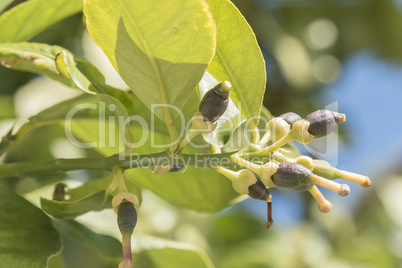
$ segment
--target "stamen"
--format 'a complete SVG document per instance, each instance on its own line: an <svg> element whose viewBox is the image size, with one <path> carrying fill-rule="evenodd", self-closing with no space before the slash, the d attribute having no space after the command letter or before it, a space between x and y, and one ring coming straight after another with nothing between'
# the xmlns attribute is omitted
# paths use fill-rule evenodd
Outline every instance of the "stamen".
<svg viewBox="0 0 402 268"><path fill-rule="evenodd" d="M337 193L341 196L346 196L349 194L350 190L349 186L345 184L340 184L331 180L326 179L322 177L315 175L313 175L312 178L312 182L323 187L331 190Z"/></svg>
<svg viewBox="0 0 402 268"><path fill-rule="evenodd" d="M340 178L346 180L355 182L359 183L362 187L367 188L371 185L371 181L369 178L369 177L354 173L346 171L340 171Z"/></svg>
<svg viewBox="0 0 402 268"><path fill-rule="evenodd" d="M317 187L316 185L313 185L313 187L309 189L310 194L312 195L318 204L319 210L324 213L325 213L329 212L332 208L332 204L328 201Z"/></svg>

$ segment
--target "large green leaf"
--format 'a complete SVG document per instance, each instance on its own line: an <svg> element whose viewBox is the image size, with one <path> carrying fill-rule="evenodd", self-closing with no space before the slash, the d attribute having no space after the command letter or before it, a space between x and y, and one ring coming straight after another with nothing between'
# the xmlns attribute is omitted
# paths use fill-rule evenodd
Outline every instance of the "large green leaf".
<svg viewBox="0 0 402 268"><path fill-rule="evenodd" d="M120 258L122 254L121 245L120 241L113 237L96 233L91 230L87 227L73 220L63 220L53 219L53 223L55 227L60 233L77 242L93 250L103 257Z"/></svg>
<svg viewBox="0 0 402 268"><path fill-rule="evenodd" d="M265 90L266 80L265 63L254 34L252 30L244 18L234 5L229 0L206 0L213 15L217 28L217 46L215 55L211 63L206 70L220 82L227 80L231 82L232 86L230 97L241 112L244 117L248 119L253 118L254 126L258 125L258 118L255 118L260 114L263 97Z"/></svg>
<svg viewBox="0 0 402 268"><path fill-rule="evenodd" d="M5 9L6 9L9 4L11 4L11 2L15 1L13 0L0 0L0 12L1 12Z"/></svg>
<svg viewBox="0 0 402 268"><path fill-rule="evenodd" d="M70 196L68 200L49 200L41 197L41 206L44 211L57 218L64 219L74 219L74 218L90 211L98 211L107 208L111 208L112 193L106 188L112 183L112 178L107 178L92 180L79 187L67 191L66 195ZM136 194L140 203L142 200L141 193L135 182L128 181L126 185L129 192ZM116 193L116 189L114 193Z"/></svg>
<svg viewBox="0 0 402 268"><path fill-rule="evenodd" d="M53 226L49 217L39 209L27 201L16 194L0 187L0 266L10 268L19 268L24 267L41 268L46 267L49 257L60 252L61 248L60 236Z"/></svg>
<svg viewBox="0 0 402 268"><path fill-rule="evenodd" d="M89 33L97 45L102 48L112 64L127 84L150 109L152 104L171 104L180 109L183 105L201 78L208 64L212 58L215 48L215 29L214 24L203 0L183 0L161 1L135 0L86 0L83 7ZM163 109L159 108L154 112L170 126L176 114L172 109Z"/></svg>
<svg viewBox="0 0 402 268"><path fill-rule="evenodd" d="M82 0L30 0L32 1L27 1L7 11L0 16L0 43L15 42L25 41L52 25L64 19L81 11L82 7Z"/></svg>
<svg viewBox="0 0 402 268"><path fill-rule="evenodd" d="M132 169L125 171L124 175L128 178L133 180L141 187L147 188L166 200L174 204L193 209L202 211L215 212L219 211L234 203L234 199L239 195L233 189L230 180L211 169L199 167L188 166L184 169L176 172L172 172L161 175L154 174L150 168L144 168Z"/></svg>

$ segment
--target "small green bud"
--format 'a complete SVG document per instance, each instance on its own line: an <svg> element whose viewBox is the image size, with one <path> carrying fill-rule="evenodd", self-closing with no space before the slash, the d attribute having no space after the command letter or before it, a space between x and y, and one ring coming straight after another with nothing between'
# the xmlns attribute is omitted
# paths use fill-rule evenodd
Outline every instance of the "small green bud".
<svg viewBox="0 0 402 268"><path fill-rule="evenodd" d="M229 92L231 88L230 82L224 81L208 91L206 93L203 97L199 106L199 110L203 117L205 122L214 122L218 120L223 114L226 110L228 106L229 102Z"/></svg>
<svg viewBox="0 0 402 268"><path fill-rule="evenodd" d="M280 163L276 173L272 175L272 179L276 186L285 188L304 189L300 187L311 183L312 176L312 172L310 170L299 164L293 163Z"/></svg>
<svg viewBox="0 0 402 268"><path fill-rule="evenodd" d="M257 182L257 178L252 171L247 169L243 169L238 171L234 171L227 169L223 167L219 167L215 170L225 176L232 181L232 186L235 191L241 194L248 194L249 192L249 187Z"/></svg>
<svg viewBox="0 0 402 268"><path fill-rule="evenodd" d="M253 198L256 199L263 200L261 201L266 201L270 198L270 194L268 190L261 180L257 178L257 182L250 186L249 185L248 191L248 195Z"/></svg>
<svg viewBox="0 0 402 268"><path fill-rule="evenodd" d="M133 203L129 202L124 202L120 204L118 208L117 219L119 229L122 234L132 234L137 222L137 212L135 208Z"/></svg>
<svg viewBox="0 0 402 268"><path fill-rule="evenodd" d="M314 167L313 159L310 158L310 157L302 155L303 156L299 156L294 159L294 163L300 164L302 165L311 171L313 171Z"/></svg>
<svg viewBox="0 0 402 268"><path fill-rule="evenodd" d="M314 167L313 172L313 173L325 178L332 180L338 178L340 178L340 171L336 168L332 166L327 162L323 160L313 160Z"/></svg>
<svg viewBox="0 0 402 268"><path fill-rule="evenodd" d="M345 115L335 112L322 109L324 110L318 110L314 112L309 114L305 119L311 123L307 131L315 137L322 137L327 135L333 131L337 125L337 124L341 123L345 121Z"/></svg>
<svg viewBox="0 0 402 268"><path fill-rule="evenodd" d="M301 119L302 119L298 114L291 112L287 112L289 113L285 113L279 116L280 117L282 118L291 126L297 121Z"/></svg>

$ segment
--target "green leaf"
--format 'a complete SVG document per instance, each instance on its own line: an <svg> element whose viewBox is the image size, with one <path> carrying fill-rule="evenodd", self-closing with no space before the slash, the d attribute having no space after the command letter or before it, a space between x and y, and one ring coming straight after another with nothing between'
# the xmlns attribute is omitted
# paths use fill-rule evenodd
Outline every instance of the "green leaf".
<svg viewBox="0 0 402 268"><path fill-rule="evenodd" d="M181 243L177 243L168 241L158 240L157 244L160 248L147 249L140 252L141 253L133 255L134 267L141 268L146 268L150 267L157 268L169 268L173 267L178 268L186 268L190 267L195 268L214 268L214 266L210 259L206 256L204 252L193 246ZM145 244L144 243L143 239L141 239L141 245Z"/></svg>
<svg viewBox="0 0 402 268"><path fill-rule="evenodd" d="M52 25L60 21L81 11L82 7L82 0L31 0L18 5L2 14L0 17L0 43L15 42L25 41Z"/></svg>
<svg viewBox="0 0 402 268"><path fill-rule="evenodd" d="M246 119L252 118L254 123L251 127L258 126L258 117L260 114L263 97L265 90L266 80L265 63L254 34L252 30L244 18L234 5L229 0L206 0L213 15L217 28L217 46L215 55L211 63L206 70L220 82L227 80L231 82L232 86L230 97Z"/></svg>
<svg viewBox="0 0 402 268"><path fill-rule="evenodd" d="M109 207L112 199L112 197L107 191L103 190L98 192L94 193L73 201L58 201L41 198L41 206L43 210L54 217L62 219L73 219L77 217L90 211L99 211Z"/></svg>
<svg viewBox="0 0 402 268"><path fill-rule="evenodd" d="M217 126L215 130L208 134L203 134L203 139L210 144L216 147L222 147L230 140L231 136L235 130L244 120L241 115L239 111L233 102L231 98L229 104L225 112L216 122ZM200 100L206 92L218 84L219 82L207 72L206 72L203 77L198 86L200 93Z"/></svg>
<svg viewBox="0 0 402 268"><path fill-rule="evenodd" d="M38 208L16 194L6 189L0 188L0 263L1 267L14 268L28 267L37 268L42 268L47 266L48 259L61 251L61 245L60 236L53 226L49 217Z"/></svg>
<svg viewBox="0 0 402 268"><path fill-rule="evenodd" d="M151 169L147 168L130 169L125 171L125 177L134 181L141 187L146 188L168 201L174 204L196 210L212 212L216 212L221 210L234 203L234 199L239 196L233 189L230 180L211 169L199 167L188 166L179 171L167 173L162 175L154 174ZM163 163L158 164L163 166Z"/></svg>
<svg viewBox="0 0 402 268"><path fill-rule="evenodd" d="M122 252L121 248L122 248L120 241L113 237L96 233L87 227L73 220L63 220L53 219L53 223L55 227L60 233L77 242L93 250L98 254L103 257L117 258L121 258Z"/></svg>
<svg viewBox="0 0 402 268"><path fill-rule="evenodd" d="M127 110L127 112L133 112L133 103L128 93L124 91L105 85L104 81L105 81L104 77L97 68L90 63L82 59L76 58L77 62L73 61L71 53L64 50L55 55L56 67L60 74L65 77L71 79L75 86L80 89L87 93L92 94L100 93L101 94L106 94L116 98L122 103Z"/></svg>
<svg viewBox="0 0 402 268"><path fill-rule="evenodd" d="M133 109L133 104L128 93L122 90L111 87L105 84L105 78L99 70L89 62L79 58L74 57L72 53L61 47L38 43L24 43L0 44L0 60L4 66L17 70L31 72L47 76L52 79L60 82L68 86L80 89L85 92L91 94L101 93L109 95L119 100L131 115Z"/></svg>
<svg viewBox="0 0 402 268"><path fill-rule="evenodd" d="M17 70L35 73L45 75L52 79L60 82L68 86L74 87L74 85L69 79L59 75L55 65L55 55L64 49L58 46L51 46L46 44L34 43L7 43L1 44L0 42L0 60L3 66Z"/></svg>
<svg viewBox="0 0 402 268"><path fill-rule="evenodd" d="M213 55L215 48L215 29L213 21L207 10L206 5L203 0L174 0L170 1L124 0L85 0L83 9L87 20L87 28L92 38L98 46L102 48L112 64L126 83L143 102L150 108L152 104L171 104L180 109L188 98L202 76ZM173 124L173 118L178 115L171 109L155 109L155 113L169 126Z"/></svg>
<svg viewBox="0 0 402 268"><path fill-rule="evenodd" d="M5 8L6 10L7 6L11 4L14 0L0 0L0 12L2 12Z"/></svg>
<svg viewBox="0 0 402 268"><path fill-rule="evenodd" d="M41 206L44 211L57 218L64 219L73 219L78 216L91 211L99 211L108 208L112 208L111 203L112 197L111 192L107 189L113 178L108 177L100 179L92 180L79 187L71 189L66 192L66 195L70 197L68 200L64 201L49 200L41 197ZM129 182L126 183L128 191L137 195L139 201L141 204L142 198L141 193L135 182ZM117 189L113 192L116 193Z"/></svg>
<svg viewBox="0 0 402 268"><path fill-rule="evenodd" d="M12 145L21 141L31 133L35 129L50 124L59 123L63 125L67 138L75 145L82 148L92 148L104 155L112 155L124 151L125 135L129 141L131 138L127 127L126 132L118 127L118 118L128 118L127 112L120 102L113 97L102 94L92 95L84 94L58 104L45 110L30 118L28 122L22 126L14 136L7 135L0 141L0 154L5 153ZM114 109L110 112L111 105ZM109 118L115 118L114 122ZM106 118L106 122L101 119ZM88 144L93 142L97 144Z"/></svg>

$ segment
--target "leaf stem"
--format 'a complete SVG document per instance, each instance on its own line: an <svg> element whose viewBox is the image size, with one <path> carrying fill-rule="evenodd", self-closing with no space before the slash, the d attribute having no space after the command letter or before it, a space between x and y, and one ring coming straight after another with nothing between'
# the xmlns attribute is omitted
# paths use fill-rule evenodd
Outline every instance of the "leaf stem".
<svg viewBox="0 0 402 268"><path fill-rule="evenodd" d="M234 152L218 154L173 154L167 151L146 155L131 154L121 159L121 155L115 155L105 158L88 158L66 159L60 159L25 162L12 163L0 165L0 178L19 176L42 173L60 171L66 171L82 169L87 169L113 171L115 167L120 167L122 170L160 165L162 163L166 164L166 161L169 161L171 165L191 165L203 168L212 168L216 166L217 162L225 158L229 158Z"/></svg>

